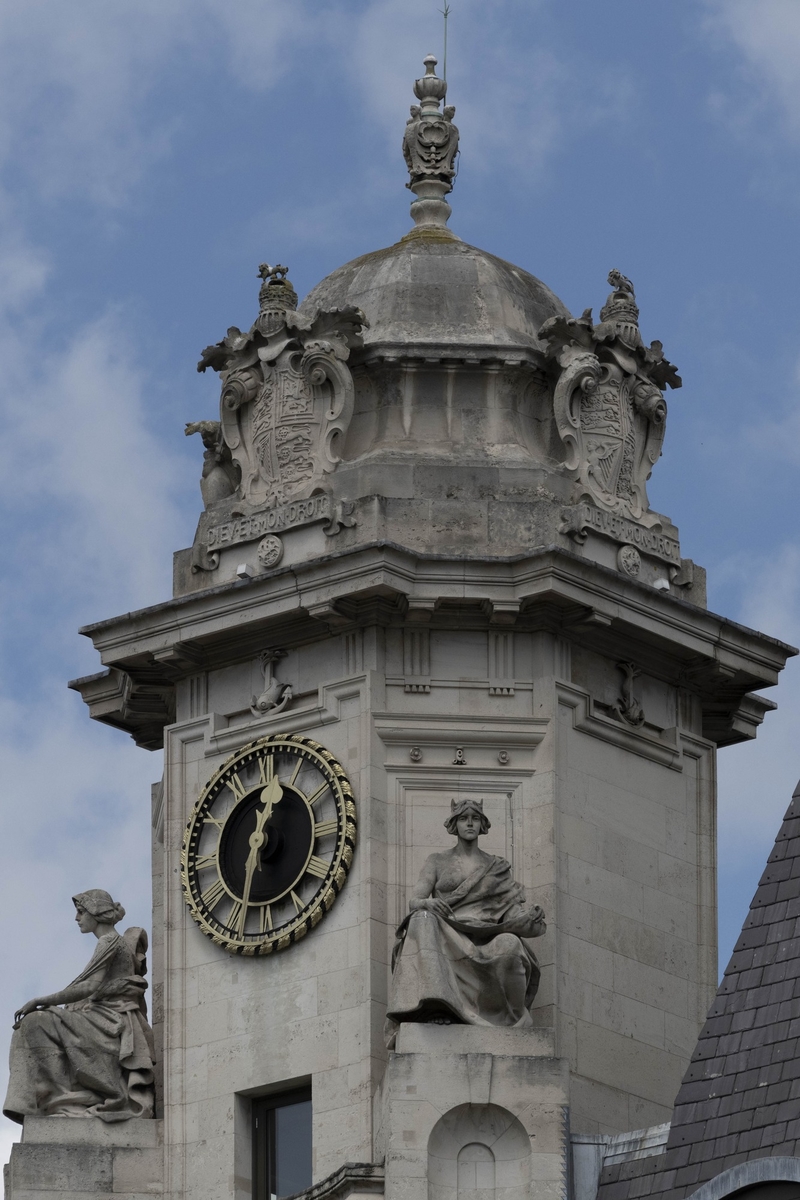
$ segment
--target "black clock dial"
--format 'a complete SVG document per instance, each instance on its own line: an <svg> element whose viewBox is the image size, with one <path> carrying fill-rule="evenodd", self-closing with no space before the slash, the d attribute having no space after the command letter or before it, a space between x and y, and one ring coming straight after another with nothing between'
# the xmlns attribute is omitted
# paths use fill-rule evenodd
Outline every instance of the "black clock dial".
<svg viewBox="0 0 800 1200"><path fill-rule="evenodd" d="M264 828L265 842L258 855L258 865L252 876L252 882L249 894L251 903L273 902L286 893L301 876L312 854L314 839L314 815L302 794L284 784L280 802L274 808ZM245 886L251 838L256 828L262 790L260 785L233 809L220 835L219 867L221 877L232 894L242 897Z"/></svg>
<svg viewBox="0 0 800 1200"><path fill-rule="evenodd" d="M277 735L249 744L232 756L209 781L195 806L184 837L181 862L183 890L192 917L210 938L233 953L266 954L294 943L314 927L332 905L345 880L352 860L356 834L356 812L352 792L342 766L318 743L298 735Z"/></svg>

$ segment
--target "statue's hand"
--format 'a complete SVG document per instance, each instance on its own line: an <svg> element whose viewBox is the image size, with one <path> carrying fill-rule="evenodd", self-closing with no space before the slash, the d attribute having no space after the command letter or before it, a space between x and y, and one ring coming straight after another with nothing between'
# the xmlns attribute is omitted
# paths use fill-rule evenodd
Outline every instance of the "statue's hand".
<svg viewBox="0 0 800 1200"><path fill-rule="evenodd" d="M446 919L453 916L452 910L446 902L440 898L430 897L421 902L419 907L426 911L428 911L441 918Z"/></svg>
<svg viewBox="0 0 800 1200"><path fill-rule="evenodd" d="M545 932L545 914L543 908L537 904L529 906L528 913L532 924L538 928L533 936L539 936Z"/></svg>
<svg viewBox="0 0 800 1200"><path fill-rule="evenodd" d="M28 1002L19 1010L14 1014L14 1023L13 1028L18 1029L21 1022L24 1017L35 1010L40 1007L44 1007L39 999L35 999Z"/></svg>

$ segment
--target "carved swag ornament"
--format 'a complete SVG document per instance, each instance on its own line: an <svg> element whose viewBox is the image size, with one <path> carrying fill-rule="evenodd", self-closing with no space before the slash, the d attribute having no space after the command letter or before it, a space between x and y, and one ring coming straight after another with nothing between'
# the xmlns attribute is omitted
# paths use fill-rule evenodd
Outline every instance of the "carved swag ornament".
<svg viewBox="0 0 800 1200"><path fill-rule="evenodd" d="M354 307L306 316L296 312L297 296L284 267L261 264L260 314L248 333L232 326L222 341L203 350L198 372L211 368L221 376L220 422L190 422L185 433L201 432L205 448L202 490L207 511L195 547L193 569L214 570L220 556L203 545L203 525L251 514L325 491L325 478L340 462L339 449L349 426L354 404L353 380L346 363L352 348L361 345L360 331L368 324L364 313Z"/></svg>
<svg viewBox="0 0 800 1200"><path fill-rule="evenodd" d="M590 308L578 319L554 317L545 322L538 334L547 346L547 355L558 371L553 398L556 426L567 451L564 466L576 474L573 503L588 498L603 510L649 525L658 519L649 515L646 483L662 450L667 409L663 394L666 387L677 388L682 385L676 369L664 356L661 341L644 347L638 325L638 312L632 282L613 269L607 279L614 289L600 313L600 323L594 326Z"/></svg>

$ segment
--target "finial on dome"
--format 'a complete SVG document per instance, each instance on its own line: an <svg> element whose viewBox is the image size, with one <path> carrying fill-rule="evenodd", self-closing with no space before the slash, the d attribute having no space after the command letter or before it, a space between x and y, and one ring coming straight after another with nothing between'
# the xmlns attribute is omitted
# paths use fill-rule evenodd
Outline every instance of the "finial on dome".
<svg viewBox="0 0 800 1200"><path fill-rule="evenodd" d="M411 214L418 228L444 227L453 210L444 198L452 189L455 173L454 161L458 149L459 133L452 119L455 113L455 106L447 106L440 112L440 102L446 98L447 83L435 74L437 59L431 54L424 59L426 74L414 82L414 92L421 104L412 105L403 140L403 153L409 170L410 182L406 185L417 197L411 204Z"/></svg>

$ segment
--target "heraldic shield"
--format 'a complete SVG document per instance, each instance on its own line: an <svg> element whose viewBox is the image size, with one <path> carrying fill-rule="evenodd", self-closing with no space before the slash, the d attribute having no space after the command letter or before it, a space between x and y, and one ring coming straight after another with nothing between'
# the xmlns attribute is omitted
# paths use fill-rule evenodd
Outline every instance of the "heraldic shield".
<svg viewBox="0 0 800 1200"><path fill-rule="evenodd" d="M589 309L578 319L553 317L539 331L555 370L553 401L555 423L565 450L564 466L575 474L572 502L588 497L603 509L647 524L649 505L645 485L660 454L665 432L667 410L662 389L682 386L674 367L664 358L660 341L644 348L638 328L638 314L631 282L613 270L608 279L615 289L602 310L600 323L594 326Z"/></svg>
<svg viewBox="0 0 800 1200"><path fill-rule="evenodd" d="M297 297L283 267L270 268L265 264L261 266L260 316L247 334L232 327L224 340L206 349L197 370L216 369L222 378L218 448L219 457L229 458L238 482L234 493L249 512L310 496L340 461L339 449L349 426L354 404L354 386L346 361L353 347L361 344L360 331L367 324L363 312L354 308L305 316L296 312Z"/></svg>

